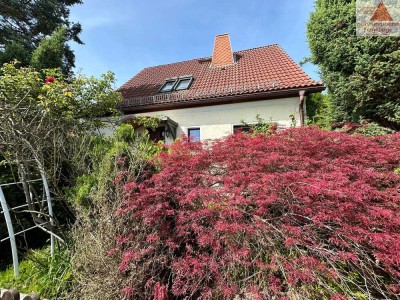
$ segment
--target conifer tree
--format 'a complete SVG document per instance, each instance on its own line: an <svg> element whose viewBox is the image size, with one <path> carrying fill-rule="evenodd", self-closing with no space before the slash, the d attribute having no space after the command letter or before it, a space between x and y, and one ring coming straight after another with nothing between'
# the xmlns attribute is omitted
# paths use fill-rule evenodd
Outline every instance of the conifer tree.
<svg viewBox="0 0 400 300"><path fill-rule="evenodd" d="M71 6L82 3L82 0L66 0L62 1L54 0L38 0L34 1L28 0L0 0L0 65L2 65L16 59L24 66L29 65L34 51L40 44L45 39L52 35L54 31L61 27L65 28L63 50L62 67L64 71L69 71L74 65L74 53L65 42L70 40L83 44L79 37L82 29L79 23L70 22L69 18Z"/></svg>
<svg viewBox="0 0 400 300"><path fill-rule="evenodd" d="M328 89L329 94L334 104L335 118L339 121L344 120L359 121L360 117L371 119L383 125L398 129L400 128L400 37L368 37L356 36L356 0L315 0L315 11L311 14L307 27L307 36L310 49L312 54L310 61L319 66L321 77Z"/></svg>

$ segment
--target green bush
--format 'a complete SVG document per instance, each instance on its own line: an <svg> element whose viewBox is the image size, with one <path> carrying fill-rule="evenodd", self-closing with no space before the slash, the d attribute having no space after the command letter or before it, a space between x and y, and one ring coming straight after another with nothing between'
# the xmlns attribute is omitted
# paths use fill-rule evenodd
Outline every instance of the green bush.
<svg viewBox="0 0 400 300"><path fill-rule="evenodd" d="M308 60L319 67L319 74L327 89L329 96L334 104L334 117L336 121L357 121L362 116L380 124L395 129L400 129L400 107L399 103L400 83L400 52L397 38L384 36L362 37L356 35L356 0L314 0L314 10L311 14L307 26L307 38L311 54Z"/></svg>
<svg viewBox="0 0 400 300"><path fill-rule="evenodd" d="M307 111L307 123L310 125L316 125L322 129L330 129L332 121L334 120L333 116L334 114L333 105L329 97L329 96L319 93L315 93L317 94L312 94L307 97L306 107Z"/></svg>
<svg viewBox="0 0 400 300"><path fill-rule="evenodd" d="M381 135L390 134L394 133L395 131L389 128L381 126L377 123L373 122L372 123L368 123L355 130L355 133L359 133L369 137L372 136L377 136Z"/></svg>
<svg viewBox="0 0 400 300"><path fill-rule="evenodd" d="M117 129L113 137L101 137L97 136L93 138L92 147L87 156L90 161L88 164L90 168L87 173L77 178L75 186L69 189L67 193L69 200L73 203L79 214L93 207L94 203L94 195L99 194L103 194L105 189L109 188L109 184L112 184L116 176L115 171L120 163L126 160L123 164L135 160L138 156L142 159L149 159L161 151L163 145L153 143L145 131L144 135L136 133L132 126L128 124L122 124ZM154 119L156 118L149 118L149 122ZM123 176L133 175L127 173ZM135 149L134 154L132 153L132 149ZM128 157L133 155L136 157Z"/></svg>
<svg viewBox="0 0 400 300"><path fill-rule="evenodd" d="M264 119L258 113L256 116L256 121L258 121L254 124L249 124L247 123L243 120L241 120L242 125L249 128L248 134L249 133L253 135L262 134L275 134L278 127L278 124L274 122L269 122ZM243 131L244 134L248 133L245 131ZM292 117L292 116L293 115L289 116Z"/></svg>
<svg viewBox="0 0 400 300"><path fill-rule="evenodd" d="M80 177L76 186L71 192L71 199L74 203L77 213L77 225L73 232L74 252L72 261L73 267L73 276L76 281L73 291L68 295L69 299L101 299L106 294L111 299L121 299L120 290L128 284L129 277L121 273L118 269L120 258L109 254L110 250L115 248L117 244L115 237L125 234L129 224L133 221L129 218L115 212L122 209L126 195L122 187L125 183L133 181L138 183L157 171L150 159L162 150L162 145L152 142L147 134L142 135L135 132L131 125L123 124L117 130L114 137L99 142L98 147L89 155L92 161L92 168L88 174ZM106 148L103 142L108 143Z"/></svg>

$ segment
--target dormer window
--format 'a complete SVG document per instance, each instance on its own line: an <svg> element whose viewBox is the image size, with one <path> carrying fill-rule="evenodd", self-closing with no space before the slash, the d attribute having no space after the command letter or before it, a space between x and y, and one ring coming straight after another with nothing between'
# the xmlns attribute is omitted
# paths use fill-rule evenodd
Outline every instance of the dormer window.
<svg viewBox="0 0 400 300"><path fill-rule="evenodd" d="M188 89L193 81L193 76L189 75L191 76L184 76L176 78L167 79L166 81L159 91L159 93L170 92L175 91L184 90Z"/></svg>

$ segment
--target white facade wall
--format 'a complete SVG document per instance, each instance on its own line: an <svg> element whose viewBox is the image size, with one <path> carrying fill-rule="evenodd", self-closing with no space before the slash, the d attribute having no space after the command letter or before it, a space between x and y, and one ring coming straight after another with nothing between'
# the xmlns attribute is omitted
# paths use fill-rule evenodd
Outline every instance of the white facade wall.
<svg viewBox="0 0 400 300"><path fill-rule="evenodd" d="M134 117L139 116L165 116L178 123L177 134L178 138L182 133L187 135L189 128L200 128L200 136L202 141L210 139L222 138L233 133L233 125L242 125L242 121L251 124L257 122L256 115L259 114L262 119L269 122L275 122L284 127L290 127L292 123L290 115L294 115L296 123L296 127L300 125L299 108L299 101L298 97L287 98L246 102L199 107L188 108L133 114L130 116ZM173 142L172 136L165 139L168 144Z"/></svg>

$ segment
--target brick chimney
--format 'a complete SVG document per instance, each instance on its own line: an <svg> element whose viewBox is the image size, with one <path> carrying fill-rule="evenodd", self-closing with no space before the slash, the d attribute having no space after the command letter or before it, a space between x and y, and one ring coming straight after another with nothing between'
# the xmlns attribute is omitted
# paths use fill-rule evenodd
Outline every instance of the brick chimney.
<svg viewBox="0 0 400 300"><path fill-rule="evenodd" d="M215 38L214 48L213 53L211 64L211 67L221 67L234 64L233 52L232 51L229 34L227 32L226 34L218 35Z"/></svg>

